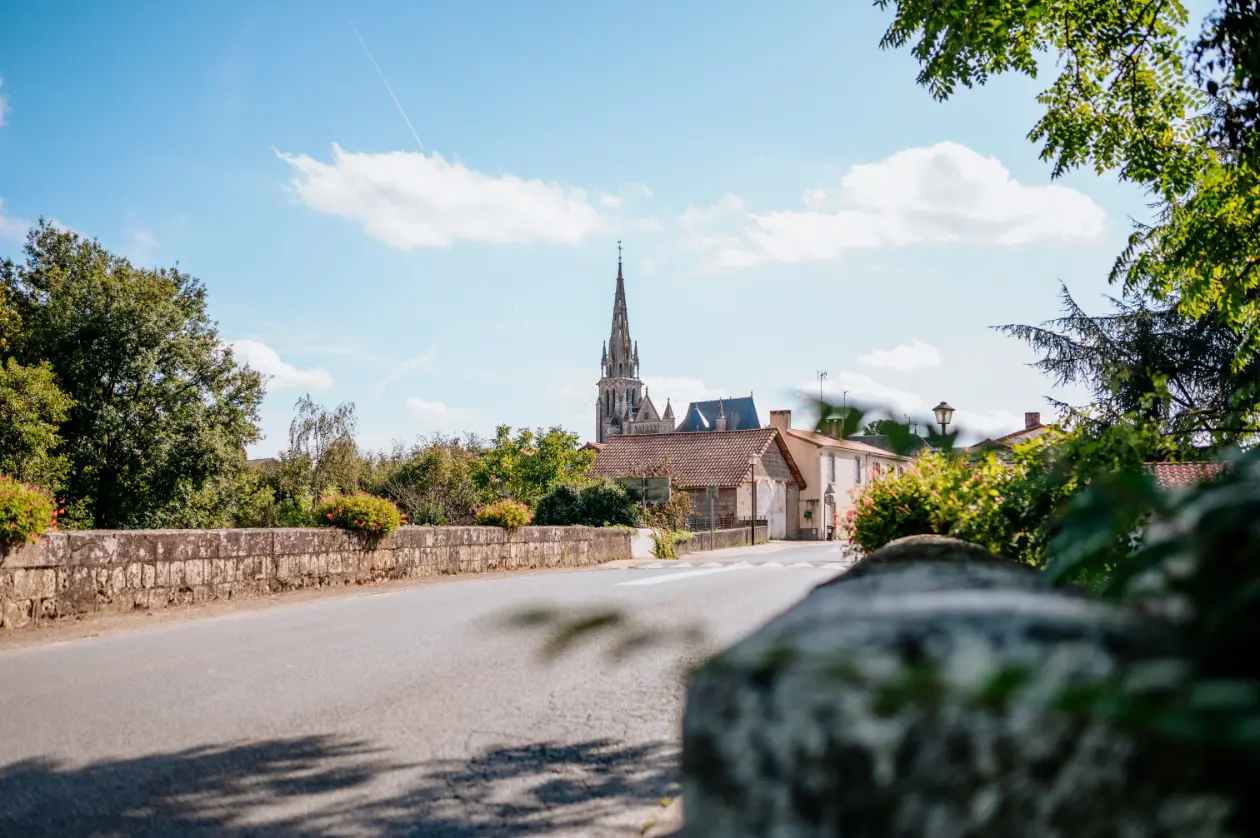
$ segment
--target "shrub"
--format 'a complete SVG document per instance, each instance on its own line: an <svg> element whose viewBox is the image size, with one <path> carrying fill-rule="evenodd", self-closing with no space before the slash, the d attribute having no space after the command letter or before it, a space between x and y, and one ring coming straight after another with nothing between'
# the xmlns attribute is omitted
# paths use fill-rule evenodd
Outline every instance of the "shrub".
<svg viewBox="0 0 1260 838"><path fill-rule="evenodd" d="M548 526L569 526L578 525L600 527L620 525L633 527L637 522L637 507L623 487L611 480L600 480L577 489L567 485L556 487L540 501L535 511L534 524Z"/></svg>
<svg viewBox="0 0 1260 838"><path fill-rule="evenodd" d="M335 497L322 503L317 507L315 518L318 523L325 526L334 526L381 538L395 531L404 521L396 505L388 500L366 494L356 495Z"/></svg>
<svg viewBox="0 0 1260 838"><path fill-rule="evenodd" d="M532 516L529 509L525 504L509 499L504 499L477 509L477 524L485 526L497 526L510 530L526 526L531 522Z"/></svg>
<svg viewBox="0 0 1260 838"><path fill-rule="evenodd" d="M0 475L0 548L7 550L37 540L40 534L48 530L55 530L58 514L57 503L50 493L42 489L22 483L8 476Z"/></svg>
<svg viewBox="0 0 1260 838"><path fill-rule="evenodd" d="M679 543L688 541L694 538L694 534L688 531L679 531L663 529L652 531L653 543L653 552L655 557L661 559L674 559L678 558L675 547Z"/></svg>

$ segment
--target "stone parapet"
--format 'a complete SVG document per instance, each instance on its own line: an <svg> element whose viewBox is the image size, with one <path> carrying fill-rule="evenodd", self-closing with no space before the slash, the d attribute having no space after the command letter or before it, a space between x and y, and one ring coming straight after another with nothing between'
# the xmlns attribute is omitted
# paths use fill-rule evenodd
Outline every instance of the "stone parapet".
<svg viewBox="0 0 1260 838"><path fill-rule="evenodd" d="M1136 679L1168 677L1174 645L1165 628L1071 589L1054 588L1044 575L961 542L929 536L904 539L870 555L848 572L815 588L804 600L699 669L690 683L683 727L682 785L687 838L824 838L828 836L922 836L930 838L1224 837L1228 804L1202 784L1209 757L1184 743L1150 737L1070 707L1072 691L1114 675Z"/></svg>
<svg viewBox="0 0 1260 838"><path fill-rule="evenodd" d="M74 531L42 535L39 542L0 555L0 628L11 629L49 620L92 613L158 609L213 600L260 597L294 589L371 583L383 580L524 569L588 566L630 557L630 531L579 527L528 527L509 532L495 527L404 527L379 541L332 528L280 529L111 531Z"/></svg>

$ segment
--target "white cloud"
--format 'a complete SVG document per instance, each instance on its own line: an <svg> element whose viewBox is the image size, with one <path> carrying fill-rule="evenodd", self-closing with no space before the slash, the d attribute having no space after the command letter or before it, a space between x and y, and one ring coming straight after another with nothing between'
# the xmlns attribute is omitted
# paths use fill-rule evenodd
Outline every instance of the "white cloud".
<svg viewBox="0 0 1260 838"><path fill-rule="evenodd" d="M606 193L599 196L600 203L607 207L614 208L620 207L625 202L625 198L615 195Z"/></svg>
<svg viewBox="0 0 1260 838"><path fill-rule="evenodd" d="M130 246L130 255L137 262L145 263L153 260L158 244L152 232L145 229L139 229L132 232Z"/></svg>
<svg viewBox="0 0 1260 838"><path fill-rule="evenodd" d="M411 358L394 365L386 375L371 392L373 397L378 396L386 390L391 383L410 373L430 366L437 359L437 353L435 349L431 349L421 356Z"/></svg>
<svg viewBox="0 0 1260 838"><path fill-rule="evenodd" d="M765 263L832 259L851 249L956 243L1013 246L1042 241L1092 239L1105 231L1105 211L1085 194L1058 184L1030 186L1019 184L1001 162L956 143L942 142L930 147L902 150L879 162L851 167L841 178L831 213L819 210L828 195L821 189L808 189L803 196L807 209L744 214L739 199L704 210L688 209L682 216L685 246L708 252L710 269L733 269ZM725 222L724 235L710 229L714 222Z"/></svg>
<svg viewBox="0 0 1260 838"><path fill-rule="evenodd" d="M228 342L235 355L255 370L270 377L269 384L273 388L322 389L332 386L333 380L330 374L321 368L301 370L283 361L275 350L261 342L250 340L237 340Z"/></svg>
<svg viewBox="0 0 1260 838"><path fill-rule="evenodd" d="M0 90L0 127L7 123L6 122L8 107L7 97ZM3 79L0 77L0 89L3 85Z"/></svg>
<svg viewBox="0 0 1260 838"><path fill-rule="evenodd" d="M509 175L491 176L448 161L438 154L394 152L376 154L347 152L334 143L331 163L323 163L303 154L276 153L292 167L291 189L309 208L358 222L369 235L388 245L405 250L421 247L444 247L461 240L491 243L523 243L539 241L574 245L605 225L605 220L580 189Z"/></svg>
<svg viewBox="0 0 1260 838"><path fill-rule="evenodd" d="M939 351L934 347L915 338L909 343L900 345L888 350L874 350L859 356L859 361L869 366L892 369L903 372L942 365L942 361Z"/></svg>
<svg viewBox="0 0 1260 838"><path fill-rule="evenodd" d="M23 239L31 225L27 222L18 218L5 216L3 199L0 199L0 238Z"/></svg>
<svg viewBox="0 0 1260 838"><path fill-rule="evenodd" d="M887 385L859 373L844 371L824 383L824 394L829 402L836 405L858 406L871 413L870 419L888 416L903 422L908 415L911 422L917 423L917 431L922 434L930 430L937 430L931 410L941 399L925 399L918 394ZM1022 416L1006 410L974 411L958 408L949 429L958 431L963 442L972 442L1013 432L1023 427ZM818 382L798 386L799 393L812 399L818 394Z"/></svg>
<svg viewBox="0 0 1260 838"><path fill-rule="evenodd" d="M453 408L440 401L431 401L416 397L407 398L406 405L409 415L420 422L422 431L465 431L475 420L475 411Z"/></svg>
<svg viewBox="0 0 1260 838"><path fill-rule="evenodd" d="M667 400L672 403L676 416L680 421L689 404L694 401L703 401L715 399L727 394L710 387L700 380L683 377L655 377L649 376L642 379L658 410L664 412Z"/></svg>

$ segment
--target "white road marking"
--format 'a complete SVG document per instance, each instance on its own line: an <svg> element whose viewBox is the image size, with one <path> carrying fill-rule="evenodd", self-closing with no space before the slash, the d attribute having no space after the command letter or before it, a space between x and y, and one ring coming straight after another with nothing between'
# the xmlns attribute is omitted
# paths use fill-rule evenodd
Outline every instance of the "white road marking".
<svg viewBox="0 0 1260 838"><path fill-rule="evenodd" d="M807 562L802 561L792 565L789 567L796 568L812 568L815 566Z"/></svg>
<svg viewBox="0 0 1260 838"><path fill-rule="evenodd" d="M744 569L754 567L750 563L742 561L734 565L732 565L729 567Z"/></svg>
<svg viewBox="0 0 1260 838"><path fill-rule="evenodd" d="M635 586L654 585L707 575L732 571L746 568L735 565L727 565L722 567L691 570L680 573L671 573L619 583L618 586Z"/></svg>
<svg viewBox="0 0 1260 838"><path fill-rule="evenodd" d="M725 566L719 562L710 562L700 566L706 568L721 567Z"/></svg>
<svg viewBox="0 0 1260 838"><path fill-rule="evenodd" d="M766 568L781 568L784 566L782 564L776 561L771 561L769 562L761 563L755 566Z"/></svg>

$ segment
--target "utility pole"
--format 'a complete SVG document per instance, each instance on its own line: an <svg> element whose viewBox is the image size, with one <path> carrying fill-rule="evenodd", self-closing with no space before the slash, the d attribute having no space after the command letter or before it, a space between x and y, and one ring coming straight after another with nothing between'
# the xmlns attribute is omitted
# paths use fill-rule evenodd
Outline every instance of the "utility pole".
<svg viewBox="0 0 1260 838"><path fill-rule="evenodd" d="M750 457L750 479L751 501L750 546L755 546L756 542L757 507L756 460L755 456Z"/></svg>
<svg viewBox="0 0 1260 838"><path fill-rule="evenodd" d="M823 382L827 379L828 375L827 370L819 370L817 373L817 377L819 381L819 395L820 409L824 399L824 391Z"/></svg>

